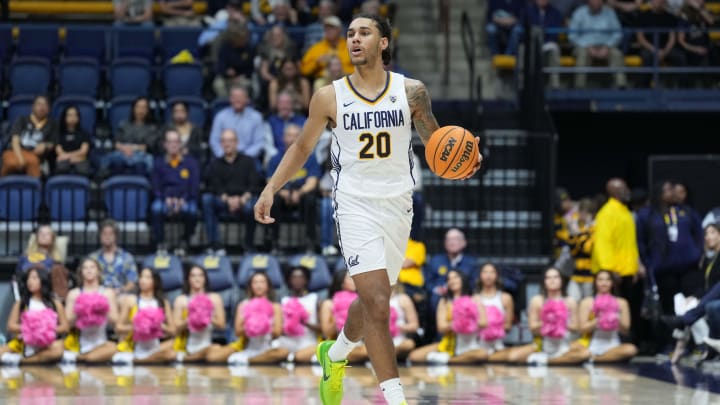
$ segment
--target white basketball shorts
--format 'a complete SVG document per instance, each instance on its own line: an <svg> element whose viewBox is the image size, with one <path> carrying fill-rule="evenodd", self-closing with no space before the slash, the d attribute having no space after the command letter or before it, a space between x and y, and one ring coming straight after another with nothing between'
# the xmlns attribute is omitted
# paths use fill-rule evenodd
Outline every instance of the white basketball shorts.
<svg viewBox="0 0 720 405"><path fill-rule="evenodd" d="M343 194L337 192L334 199L335 215L339 244L349 272L351 276L375 270L386 269L391 285L396 284L404 259L409 237L413 213L411 192L397 197L387 198L366 198Z"/></svg>

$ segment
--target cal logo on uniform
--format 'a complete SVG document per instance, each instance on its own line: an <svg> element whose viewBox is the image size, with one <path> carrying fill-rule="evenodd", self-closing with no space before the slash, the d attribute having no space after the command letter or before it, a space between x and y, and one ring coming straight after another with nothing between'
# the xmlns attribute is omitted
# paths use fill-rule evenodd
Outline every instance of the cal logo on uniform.
<svg viewBox="0 0 720 405"><path fill-rule="evenodd" d="M441 275L446 275L448 268L446 266L442 266L438 269L438 273Z"/></svg>
<svg viewBox="0 0 720 405"><path fill-rule="evenodd" d="M180 177L183 179L188 179L190 174L188 169L185 168L180 171Z"/></svg>

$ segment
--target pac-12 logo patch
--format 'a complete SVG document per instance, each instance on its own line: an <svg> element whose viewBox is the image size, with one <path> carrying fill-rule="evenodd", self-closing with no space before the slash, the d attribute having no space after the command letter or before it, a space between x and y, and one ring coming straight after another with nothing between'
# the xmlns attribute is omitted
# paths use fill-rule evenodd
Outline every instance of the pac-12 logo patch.
<svg viewBox="0 0 720 405"><path fill-rule="evenodd" d="M397 97L393 95L390 96L390 101L393 103L395 103L397 99Z"/></svg>
<svg viewBox="0 0 720 405"><path fill-rule="evenodd" d="M355 266L359 264L359 255L354 255L356 256L349 256L348 259L348 268L354 267Z"/></svg>

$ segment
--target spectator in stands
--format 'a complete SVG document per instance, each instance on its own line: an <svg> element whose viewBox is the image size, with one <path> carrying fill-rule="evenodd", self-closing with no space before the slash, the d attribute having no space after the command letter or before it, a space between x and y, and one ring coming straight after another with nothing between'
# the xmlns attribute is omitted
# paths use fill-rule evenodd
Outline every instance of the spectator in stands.
<svg viewBox="0 0 720 405"><path fill-rule="evenodd" d="M278 106L278 94L283 91L292 97L293 110L297 112L306 112L309 107L311 88L309 81L299 74L297 63L292 60L286 59L281 64L281 70L278 76L270 82L268 91L269 97L269 105L271 110L277 110Z"/></svg>
<svg viewBox="0 0 720 405"><path fill-rule="evenodd" d="M581 0L550 0L550 4L552 4L562 15L564 19L568 19L572 14L576 8L584 4L585 2Z"/></svg>
<svg viewBox="0 0 720 405"><path fill-rule="evenodd" d="M162 22L165 27L176 27L180 26L187 27L197 27L201 26L200 19L195 14L193 7L193 0L157 0L159 4L161 13L163 14Z"/></svg>
<svg viewBox="0 0 720 405"><path fill-rule="evenodd" d="M324 22L327 17L334 16L336 11L336 6L335 1L329 0L321 0L318 5L317 12L317 21L307 25L305 29L304 46L303 53L307 51L312 45L322 40L324 36Z"/></svg>
<svg viewBox="0 0 720 405"><path fill-rule="evenodd" d="M261 82L261 91L267 91L267 87L271 81L277 78L281 71L283 61L288 60L297 61L296 45L291 41L282 25L276 25L267 31L261 43L258 48L258 54L260 58L260 66L259 71Z"/></svg>
<svg viewBox="0 0 720 405"><path fill-rule="evenodd" d="M651 206L639 212L637 220L637 239L641 259L645 267L654 274L664 314L674 313L674 294L681 292L687 296L693 295L701 282L700 273L696 271L698 262L702 254L702 244L703 234L699 217L691 207L675 205L676 199L673 188L673 183L666 181L655 186Z"/></svg>
<svg viewBox="0 0 720 405"><path fill-rule="evenodd" d="M306 249L311 252L316 251L317 237L316 225L317 211L317 185L322 173L314 154L311 154L303 166L284 187L276 194L274 204L281 216L289 214L292 210L299 210L300 216L306 227ZM294 124L290 124L285 127L283 139L285 146L285 150L291 146L301 134L302 128ZM267 169L268 179L274 174L284 154L278 153L270 161ZM278 221L271 226L271 231L266 237L266 244L272 246L279 236L279 230ZM267 236L273 237L268 241Z"/></svg>
<svg viewBox="0 0 720 405"><path fill-rule="evenodd" d="M526 6L524 1L520 0L489 0L488 4L486 32L488 36L488 45L490 49L491 55L505 54L510 55L515 55L522 35L522 21ZM504 50L501 45L505 43Z"/></svg>
<svg viewBox="0 0 720 405"><path fill-rule="evenodd" d="M231 25L246 25L252 29L253 23L249 21L247 16L243 13L243 0L227 0L225 8L217 12L215 18L211 20L207 27L200 35L198 39L198 45L203 48L208 46L217 45L222 42L221 39L225 31ZM211 58L216 61L216 56ZM214 55L217 52L209 52ZM252 43L256 42L253 37Z"/></svg>
<svg viewBox="0 0 720 405"><path fill-rule="evenodd" d="M16 173L26 174L37 178L41 177L41 165L52 148L57 139L57 124L49 115L49 102L46 96L38 96L34 99L30 116L19 116L10 129L10 149L5 150L2 155L2 168L0 172L0 176Z"/></svg>
<svg viewBox="0 0 720 405"><path fill-rule="evenodd" d="M119 247L117 243L120 230L116 222L111 219L106 219L100 225L100 249L92 253L89 257L95 260L100 264L102 272L102 278L104 286L115 290L116 294L131 293L135 292L138 275L135 259L131 253Z"/></svg>
<svg viewBox="0 0 720 405"><path fill-rule="evenodd" d="M281 92L277 97L277 112L268 117L267 122L272 138L272 145L266 148L267 152L268 158L274 157L277 153L283 154L285 151L284 133L287 126L293 124L302 127L307 119L305 115L295 113L294 109L293 98L291 94L287 92Z"/></svg>
<svg viewBox="0 0 720 405"><path fill-rule="evenodd" d="M635 222L631 213L625 204L629 202L630 191L624 180L615 177L607 182L606 189L609 199L599 210L595 220L595 236L591 259L591 264L593 273L603 270L610 270L621 279L618 284L619 295L626 299L630 305L631 313L632 334L634 339L638 338L638 328L640 317L640 310L642 303L642 283L637 283L640 277L645 277L645 268L640 264Z"/></svg>
<svg viewBox="0 0 720 405"><path fill-rule="evenodd" d="M192 156L183 156L182 151L182 144L179 133L169 129L165 134L165 146L166 155L155 158L155 165L152 175L152 185L155 200L152 205L153 238L156 244L164 243L164 220L166 216L179 215L184 225L184 232L178 248L175 253L180 256L184 256L197 222L197 202L199 190L200 175L199 164Z"/></svg>
<svg viewBox="0 0 720 405"><path fill-rule="evenodd" d="M321 77L325 74L328 63L332 56L338 57L342 61L343 71L347 74L353 73L354 69L351 63L346 41L341 32L342 28L342 23L338 17L332 16L323 19L324 29L324 38L310 47L301 60L300 71L305 76L314 79Z"/></svg>
<svg viewBox="0 0 720 405"><path fill-rule="evenodd" d="M624 27L631 27L636 24L639 10L643 3L643 0L608 0L608 5L614 9L619 19Z"/></svg>
<svg viewBox="0 0 720 405"><path fill-rule="evenodd" d="M260 187L261 178L256 168L257 164L255 160L237 151L237 137L233 129L226 129L222 133L220 142L224 153L223 157L213 159L205 171L205 183L207 193L202 195L204 221L206 226L207 238L211 248L217 254L222 256L225 252L220 241L218 225L218 215L222 214L242 217L245 221L245 237L243 247L245 251L251 251L254 245L254 238L255 222L253 216L253 206Z"/></svg>
<svg viewBox="0 0 720 405"><path fill-rule="evenodd" d="M704 0L686 0L681 11L681 21L680 25L683 30L678 32L678 42L685 52L688 65L693 66L699 66L718 65L718 55L717 48L712 45L708 30L715 22L714 16L706 9Z"/></svg>
<svg viewBox="0 0 720 405"><path fill-rule="evenodd" d="M527 12L527 17L528 23L532 26L538 26L544 29L555 29L564 27L564 19L561 13L546 0L535 0L535 2L528 5ZM546 66L555 67L559 67L560 63L560 50L558 37L560 33L546 33L542 49ZM560 88L559 73L550 73L550 88Z"/></svg>
<svg viewBox="0 0 720 405"><path fill-rule="evenodd" d="M425 214L425 206L423 194L423 189L422 168L419 157L413 150L412 155L413 162L412 171L412 176L415 181L415 184L413 188L412 200L413 206L413 216L411 226L411 238L413 234L416 239L422 239L423 235L423 225Z"/></svg>
<svg viewBox="0 0 720 405"><path fill-rule="evenodd" d="M80 125L80 113L76 106L72 105L65 108L61 117L59 134L56 147L55 145L56 161L55 174L77 174L85 176L90 175L90 165L88 159L88 154L90 147L90 138Z"/></svg>
<svg viewBox="0 0 720 405"><path fill-rule="evenodd" d="M34 235L30 237L27 248L24 254L19 257L16 267L16 273L21 273L34 266L40 266L49 271L57 263L62 263L64 258L56 241L57 236L52 228L49 224L43 224L38 227Z"/></svg>
<svg viewBox="0 0 720 405"><path fill-rule="evenodd" d="M203 155L202 144L204 137L202 128L195 126L189 119L188 105L183 101L176 101L169 107L172 114L172 121L167 124L161 133L173 130L179 134L182 142L182 153L185 155L189 154L199 161L203 161ZM162 146L159 138L155 150L161 150Z"/></svg>
<svg viewBox="0 0 720 405"><path fill-rule="evenodd" d="M425 284L425 288L430 299L431 313L435 313L439 299L447 293L446 277L449 270L458 270L467 277L468 281L473 285L475 284L477 275L473 273L476 268L476 259L472 256L465 254L464 251L467 245L464 233L460 230L456 228L451 228L446 232L444 241L445 253L433 255L424 273Z"/></svg>
<svg viewBox="0 0 720 405"><path fill-rule="evenodd" d="M573 272L568 285L567 295L579 302L584 298L593 296L593 276L591 262L591 256L593 248L594 218L597 208L593 200L585 198L578 203L579 219L576 226L578 228L571 231L567 242L573 262Z"/></svg>
<svg viewBox="0 0 720 405"><path fill-rule="evenodd" d="M598 62L608 63L611 68L624 68L624 57L618 46L622 38L621 25L613 9L605 5L603 0L588 0L587 4L576 9L572 16L569 26L569 39L575 48L576 67L586 67ZM575 88L585 88L587 73L576 73L575 78ZM615 75L615 87L622 88L626 86L626 78L624 73L618 71Z"/></svg>
<svg viewBox="0 0 720 405"><path fill-rule="evenodd" d="M52 288L53 292L59 297L64 299L68 292L68 282L69 272L64 265L65 255L65 251L61 247L57 236L50 224L43 224L38 226L36 232L30 236L27 248L24 254L19 257L16 267L16 274L27 272L31 268L41 268L47 271L51 278Z"/></svg>
<svg viewBox="0 0 720 405"><path fill-rule="evenodd" d="M298 24L298 14L294 8L290 4L288 0L275 0L271 2L271 12L267 18L267 23L273 25L294 26Z"/></svg>
<svg viewBox="0 0 720 405"><path fill-rule="evenodd" d="M658 64L668 64L674 66L684 66L686 63L685 53L677 46L677 36L676 32L657 32L659 33L637 31L637 40L641 47L640 55L643 61L643 65L649 67L655 66L656 60ZM638 25L640 28L653 29L670 29L678 27L678 19L666 10L666 0L650 0L651 7L649 11L644 11L639 17ZM651 75L647 75L647 84L649 87L651 80Z"/></svg>
<svg viewBox="0 0 720 405"><path fill-rule="evenodd" d="M221 133L226 129L232 129L238 137L237 151L259 160L265 144L263 119L261 114L248 104L250 101L248 91L245 87L239 86L233 86L230 91L230 106L218 112L214 118L211 133L209 139L209 143L214 156L219 158L223 156L223 151L220 143Z"/></svg>
<svg viewBox="0 0 720 405"><path fill-rule="evenodd" d="M715 207L710 210L703 219L702 224L703 228L704 228L711 224L720 224L720 207Z"/></svg>
<svg viewBox="0 0 720 405"><path fill-rule="evenodd" d="M422 270L423 266L425 265L427 253L425 244L420 240L416 234L411 231L411 233L405 253L405 257L398 278L398 282L404 286L404 290L412 299L419 312L423 312L421 310L427 310L427 295L424 289L425 285L425 281Z"/></svg>
<svg viewBox="0 0 720 405"><path fill-rule="evenodd" d="M147 176L152 171L153 157L148 151L148 145L154 145L157 131L149 106L149 100L145 97L139 97L134 101L128 120L121 122L114 137L115 145L115 150L104 156L100 162L100 171L101 177L106 176L109 169L112 173L127 172Z"/></svg>
<svg viewBox="0 0 720 405"><path fill-rule="evenodd" d="M332 56L328 62L328 66L323 76L316 79L313 84L313 93L320 89L322 87L327 85L331 85L333 81L343 78L345 75L345 71L344 73L342 63L337 56Z"/></svg>
<svg viewBox="0 0 720 405"><path fill-rule="evenodd" d="M229 88L236 85L248 87L251 83L254 67L255 50L250 41L250 33L249 28L245 25L230 25L220 46L217 57L216 70L216 74L213 84L213 88L217 97L227 97Z"/></svg>
<svg viewBox="0 0 720 405"><path fill-rule="evenodd" d="M116 26L135 25L139 25L153 27L153 17L152 0L113 0L114 13Z"/></svg>
<svg viewBox="0 0 720 405"><path fill-rule="evenodd" d="M378 0L364 0L360 7L360 13L373 15L380 16L381 14L381 2Z"/></svg>

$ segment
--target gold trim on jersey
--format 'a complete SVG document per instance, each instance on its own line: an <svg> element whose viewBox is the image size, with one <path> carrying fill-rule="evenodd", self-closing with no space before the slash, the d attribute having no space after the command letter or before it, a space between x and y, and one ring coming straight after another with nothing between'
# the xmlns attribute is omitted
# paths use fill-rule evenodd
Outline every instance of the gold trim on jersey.
<svg viewBox="0 0 720 405"><path fill-rule="evenodd" d="M391 73L386 71L386 83L384 88L380 94L373 100L367 98L358 92L354 87L348 76L345 76L345 81L352 94L361 101L369 105L373 106L380 102L388 92L391 86L391 81L392 77Z"/></svg>

